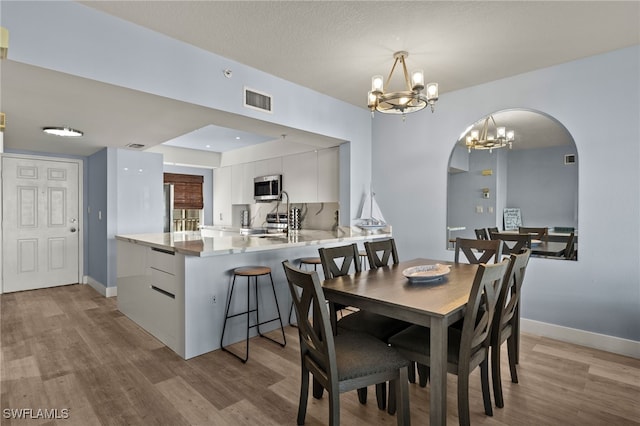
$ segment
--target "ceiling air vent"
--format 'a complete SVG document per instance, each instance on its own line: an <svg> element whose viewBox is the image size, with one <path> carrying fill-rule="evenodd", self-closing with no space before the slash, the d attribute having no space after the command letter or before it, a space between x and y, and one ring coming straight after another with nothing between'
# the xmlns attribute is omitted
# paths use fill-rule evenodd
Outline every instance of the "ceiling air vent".
<svg viewBox="0 0 640 426"><path fill-rule="evenodd" d="M268 112L272 112L272 96L265 93L263 93L244 87L244 106L249 108L256 109L262 111Z"/></svg>
<svg viewBox="0 0 640 426"><path fill-rule="evenodd" d="M143 144L135 143L131 143L126 145L127 148L136 149L140 149L144 147L145 145Z"/></svg>
<svg viewBox="0 0 640 426"><path fill-rule="evenodd" d="M566 165L571 164L575 164L576 162L576 158L575 154L568 154L564 156L564 164Z"/></svg>

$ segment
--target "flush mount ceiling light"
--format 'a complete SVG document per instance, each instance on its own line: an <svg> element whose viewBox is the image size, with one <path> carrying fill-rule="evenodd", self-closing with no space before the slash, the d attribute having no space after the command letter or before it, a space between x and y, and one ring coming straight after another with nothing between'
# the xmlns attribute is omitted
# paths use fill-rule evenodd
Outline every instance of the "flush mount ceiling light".
<svg viewBox="0 0 640 426"><path fill-rule="evenodd" d="M498 127L492 115L489 115L484 121L481 130L473 129L466 137L465 143L470 153L471 149L484 150L488 149L491 153L493 149L501 148L508 145L510 149L515 139L515 134L513 130L508 130L504 127ZM495 129L495 134L489 133L491 129L490 128L492 122L492 129Z"/></svg>
<svg viewBox="0 0 640 426"><path fill-rule="evenodd" d="M393 54L395 60L385 84L382 75L377 75L372 77L372 86L371 90L368 94L368 106L372 112L377 111L384 113L399 114L409 113L418 111L430 105L433 113L435 103L438 99L438 83L430 83L426 85L426 95L422 91L425 87L423 70L414 70L409 77L405 60L409 54L405 51L400 51ZM402 68L404 75L404 80L406 85L405 90L397 91L389 91L389 84L398 63L402 64Z"/></svg>
<svg viewBox="0 0 640 426"><path fill-rule="evenodd" d="M83 136L83 132L78 130L67 127L43 127L43 132L48 134L65 137L78 137Z"/></svg>

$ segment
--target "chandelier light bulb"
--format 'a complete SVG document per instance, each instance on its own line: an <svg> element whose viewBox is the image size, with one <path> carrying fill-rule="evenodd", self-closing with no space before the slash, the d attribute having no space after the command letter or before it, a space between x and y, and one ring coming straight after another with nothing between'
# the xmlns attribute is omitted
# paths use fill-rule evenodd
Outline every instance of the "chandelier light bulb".
<svg viewBox="0 0 640 426"><path fill-rule="evenodd" d="M502 138L506 138L506 128L504 127L497 127L496 134L497 132L496 136L498 139Z"/></svg>
<svg viewBox="0 0 640 426"><path fill-rule="evenodd" d="M438 83L429 83L427 86L427 99L430 101L434 101L438 100L438 95L439 97L438 90Z"/></svg>
<svg viewBox="0 0 640 426"><path fill-rule="evenodd" d="M372 87L371 92L375 94L381 94L383 91L384 81L382 76L380 75L376 75L372 77Z"/></svg>
<svg viewBox="0 0 640 426"><path fill-rule="evenodd" d="M420 91L425 88L424 87L424 77L423 70L414 70L411 76L411 80L412 88L415 91Z"/></svg>

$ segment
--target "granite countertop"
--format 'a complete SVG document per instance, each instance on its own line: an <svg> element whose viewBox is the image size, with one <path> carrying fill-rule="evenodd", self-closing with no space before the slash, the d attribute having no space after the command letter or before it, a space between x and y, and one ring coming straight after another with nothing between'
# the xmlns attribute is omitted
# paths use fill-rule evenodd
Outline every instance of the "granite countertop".
<svg viewBox="0 0 640 426"><path fill-rule="evenodd" d="M280 236L269 236L265 237L241 235L236 231L232 231L205 229L201 231L123 235L117 235L115 239L193 256L205 257L219 255L278 249L299 246L323 244L338 242L354 242L377 238L391 237L391 227L375 232L364 231L356 227L340 227L333 231L315 230L307 230L291 231L288 235Z"/></svg>

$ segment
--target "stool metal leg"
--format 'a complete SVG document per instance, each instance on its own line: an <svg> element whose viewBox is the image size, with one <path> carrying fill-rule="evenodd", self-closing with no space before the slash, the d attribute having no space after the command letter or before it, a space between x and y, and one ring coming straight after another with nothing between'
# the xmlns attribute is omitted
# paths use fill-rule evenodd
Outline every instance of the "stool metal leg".
<svg viewBox="0 0 640 426"><path fill-rule="evenodd" d="M250 315L249 304L250 289L248 287L247 306L247 322L245 358L241 357L235 353L223 346L223 342L226 326L227 320L230 318L245 314L244 312L239 314L229 315L229 311L231 302L233 298L233 293L235 288L236 274L234 276L229 297L225 311L225 319L223 324L223 328L220 342L220 346L222 350L227 352L239 359L244 363L246 363L248 359L249 330L249 319Z"/></svg>
<svg viewBox="0 0 640 426"><path fill-rule="evenodd" d="M260 322L258 316L257 326L258 332L260 336L268 339L284 347L286 346L286 339L284 331L283 323L281 317L278 304L277 297L275 290L275 287L271 273L268 273L269 276L276 306L277 313L278 317L268 321ZM283 339L282 343L268 336L261 334L259 326L262 324L274 321L277 319L279 321ZM257 276L256 278L256 300L257 298Z"/></svg>

